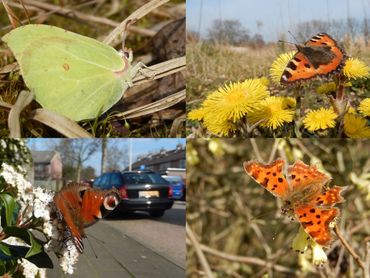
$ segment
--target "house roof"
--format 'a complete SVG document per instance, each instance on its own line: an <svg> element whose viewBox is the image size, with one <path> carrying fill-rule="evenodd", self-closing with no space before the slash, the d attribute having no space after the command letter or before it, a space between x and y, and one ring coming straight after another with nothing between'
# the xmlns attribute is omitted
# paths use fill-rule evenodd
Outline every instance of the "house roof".
<svg viewBox="0 0 370 278"><path fill-rule="evenodd" d="M31 151L31 153L33 160L34 163L50 163L50 162L57 152L53 151Z"/></svg>
<svg viewBox="0 0 370 278"><path fill-rule="evenodd" d="M183 148L175 148L177 149L166 151L161 151L157 153L153 154L149 154L132 164L132 168L135 168L140 166L141 165L146 165L146 166L159 164L174 161L185 159L185 149Z"/></svg>

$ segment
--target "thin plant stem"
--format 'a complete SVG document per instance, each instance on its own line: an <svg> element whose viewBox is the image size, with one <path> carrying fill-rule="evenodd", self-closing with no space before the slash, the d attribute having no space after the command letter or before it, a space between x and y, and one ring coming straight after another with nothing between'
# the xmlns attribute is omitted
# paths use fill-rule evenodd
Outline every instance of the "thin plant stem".
<svg viewBox="0 0 370 278"><path fill-rule="evenodd" d="M186 233L191 242L193 247L194 247L196 253L205 273L207 278L214 278L214 276L209 265L207 260L200 246L200 244L196 238L195 234L193 232L188 223L186 223Z"/></svg>
<svg viewBox="0 0 370 278"><path fill-rule="evenodd" d="M301 107L301 98L300 87L299 87L294 90L294 91L296 102L296 106L294 118L295 126L295 133L296 137L300 138L301 137L301 133L300 130L302 122L301 119L302 114Z"/></svg>
<svg viewBox="0 0 370 278"><path fill-rule="evenodd" d="M365 265L364 263L351 247L347 241L344 238L340 232L338 227L339 226L335 225L334 230L335 233L343 245L348 251L352 257L353 257L356 262L360 267L363 270L365 270Z"/></svg>

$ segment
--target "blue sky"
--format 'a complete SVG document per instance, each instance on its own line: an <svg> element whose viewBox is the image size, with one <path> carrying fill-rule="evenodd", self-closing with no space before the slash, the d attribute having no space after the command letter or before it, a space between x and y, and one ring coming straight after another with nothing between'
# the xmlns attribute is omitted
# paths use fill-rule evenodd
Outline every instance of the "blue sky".
<svg viewBox="0 0 370 278"><path fill-rule="evenodd" d="M254 35L258 30L256 22L260 21L264 24L260 29L260 33L268 40L278 40L278 33L286 33L290 30L294 30L294 26L301 22L308 21L315 19L322 20L335 20L346 19L348 15L351 17L362 20L367 12L367 17L370 16L370 0L287 0L187 0L187 27L189 30L198 31L200 22L201 34L205 34L211 23L216 19L238 19L246 29L250 30Z"/></svg>
<svg viewBox="0 0 370 278"><path fill-rule="evenodd" d="M133 161L134 163L138 155L146 154L149 152L154 152L159 150L163 148L168 150L176 148L177 144L181 143L184 147L186 143L186 139L182 138L169 138L161 139L139 138L133 138L132 141ZM33 139L27 139L27 146L32 150L51 150L54 144L61 140L74 140L72 139L56 139L37 138ZM95 168L95 173L100 175L100 164L101 154L100 150L92 156L83 166L91 166ZM129 139L109 139L116 146L128 150L129 146Z"/></svg>

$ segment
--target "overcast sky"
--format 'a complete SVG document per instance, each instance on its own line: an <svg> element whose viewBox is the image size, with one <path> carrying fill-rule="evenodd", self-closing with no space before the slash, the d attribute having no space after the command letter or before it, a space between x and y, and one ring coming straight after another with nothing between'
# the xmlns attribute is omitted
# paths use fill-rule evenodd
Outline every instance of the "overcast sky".
<svg viewBox="0 0 370 278"><path fill-rule="evenodd" d="M187 29L199 32L199 26L202 35L206 34L206 31L214 19L236 19L240 21L244 27L253 34L257 32L261 33L266 40L278 40L278 33L286 33L299 23L316 19L321 20L346 19L348 16L362 20L364 18L370 16L370 0L187 0ZM257 21L263 22L262 28L257 28Z"/></svg>
<svg viewBox="0 0 370 278"><path fill-rule="evenodd" d="M167 138L161 139L139 138L132 138L132 143L133 161L134 163L139 155L147 154L151 152L159 151L161 149L171 150L176 148L177 144L182 144L184 147L187 141L183 138ZM51 150L52 145L63 139L54 139L34 138L36 139L27 139L27 146L32 150ZM84 167L88 166L92 166L95 170L95 174L99 175L100 173L101 153L99 149L84 165ZM109 145L113 141L114 145L127 151L129 147L129 139L109 139ZM65 140L74 140L72 139L64 139Z"/></svg>

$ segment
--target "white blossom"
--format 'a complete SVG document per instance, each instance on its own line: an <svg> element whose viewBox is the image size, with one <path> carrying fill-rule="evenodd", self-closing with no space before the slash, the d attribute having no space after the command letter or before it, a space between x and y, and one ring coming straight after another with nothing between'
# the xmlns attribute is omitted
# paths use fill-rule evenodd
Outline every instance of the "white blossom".
<svg viewBox="0 0 370 278"><path fill-rule="evenodd" d="M322 266L328 259L326 254L324 251L322 246L316 243L314 243L313 246L313 264L317 266Z"/></svg>
<svg viewBox="0 0 370 278"><path fill-rule="evenodd" d="M18 262L21 266L23 270L23 275L27 278L41 277L40 278L46 277L46 273L45 269L39 268L35 265L27 260L22 258L21 260L18 260Z"/></svg>
<svg viewBox="0 0 370 278"><path fill-rule="evenodd" d="M51 219L50 215L56 211L57 209L53 201L54 194L46 191L46 190L39 187L33 188L31 184L25 179L23 175L16 170L11 166L4 164L0 170L0 174L8 185L16 189L17 195L16 199L20 207L20 215L22 215L21 223L28 220L33 217L35 218L42 219L42 231L49 241L43 246L47 250L51 250L60 256L59 261L62 270L66 273L71 275L74 271L73 265L74 266L78 259L79 253L72 240L64 240L70 236L66 235L67 230L58 226L61 224L59 219ZM24 259L19 261L23 268L25 277L36 277L37 273L41 277L45 277L45 271L41 269ZM16 245L29 246L24 242L17 238L10 237L3 241L9 244Z"/></svg>
<svg viewBox="0 0 370 278"><path fill-rule="evenodd" d="M65 243L66 245L63 254L63 255L60 259L60 265L63 271L68 274L73 274L74 270L73 266L76 264L78 259L79 253L76 247L73 242L74 241L69 240Z"/></svg>

